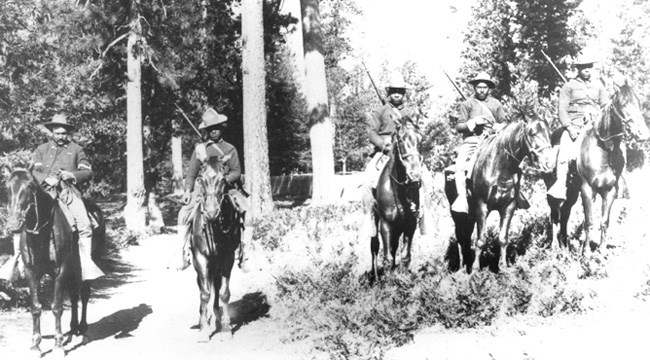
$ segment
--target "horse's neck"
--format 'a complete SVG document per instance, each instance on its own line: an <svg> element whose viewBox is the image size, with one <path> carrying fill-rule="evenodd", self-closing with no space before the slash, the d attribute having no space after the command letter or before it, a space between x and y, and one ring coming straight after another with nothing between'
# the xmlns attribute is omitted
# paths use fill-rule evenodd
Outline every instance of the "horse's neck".
<svg viewBox="0 0 650 360"><path fill-rule="evenodd" d="M602 113L597 124L595 124L595 129L598 136L602 141L613 141L619 144L622 139L623 130L623 125L622 120L617 117L614 113L614 104L610 104Z"/></svg>
<svg viewBox="0 0 650 360"><path fill-rule="evenodd" d="M391 166L391 171L390 173L392 178L398 181L406 181L406 170L403 163L400 161L398 151L396 147L391 156L386 166ZM397 146L399 145L394 145Z"/></svg>
<svg viewBox="0 0 650 360"><path fill-rule="evenodd" d="M511 129L509 125L503 132L496 135L497 137L493 141L493 148L488 153L493 152L495 155L495 169L497 169L501 172L505 170L517 171L522 160L527 154L528 150L525 144L524 135L524 130L525 124L519 123Z"/></svg>

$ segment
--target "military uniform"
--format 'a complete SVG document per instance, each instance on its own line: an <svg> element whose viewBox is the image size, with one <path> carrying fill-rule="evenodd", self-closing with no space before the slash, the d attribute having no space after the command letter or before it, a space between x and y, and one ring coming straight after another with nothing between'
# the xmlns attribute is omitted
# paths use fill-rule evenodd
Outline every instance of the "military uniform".
<svg viewBox="0 0 650 360"><path fill-rule="evenodd" d="M586 80L579 76L570 80L560 89L558 105L558 116L563 128L558 151L556 171L557 179L547 194L555 199L566 199L566 185L569 161L576 158L578 151L575 141L586 125L592 123L601 112L601 108L608 101L608 96L604 87L600 82L590 79L590 75ZM575 65L590 69L595 60L577 60Z"/></svg>
<svg viewBox="0 0 650 360"><path fill-rule="evenodd" d="M60 144L53 140L36 148L32 156L33 166L32 173L36 179L58 202L61 209L71 226L77 230L82 280L90 280L105 275L96 265L92 259L92 225L80 192L76 187L92 179L92 170L89 160L81 146L66 139ZM57 113L52 120L44 125L53 131L53 135L57 137L56 130L61 128L67 131L59 133L65 137L69 131L73 130L74 126L68 124L65 116ZM71 180L63 177L62 171L73 174Z"/></svg>
<svg viewBox="0 0 650 360"><path fill-rule="evenodd" d="M195 185L196 179L205 164L209 159L216 158L224 165L225 181L232 186L227 194L236 210L243 216L248 209L248 201L245 195L233 186L241 179L241 168L238 153L234 146L220 138L197 144L190 160L185 180L185 193L184 198L188 196L187 203L178 212L178 232L182 246L182 253L180 257L176 256L172 259L173 267L179 270L187 268L190 263L190 242L191 232L190 227L193 213L198 203L198 189ZM209 134L211 129L222 129L226 124L228 118L209 107L202 117L202 122L199 126L199 130L205 130ZM245 265L244 248L245 236L242 237L239 248L239 266L245 271ZM250 235L247 230L243 235Z"/></svg>
<svg viewBox="0 0 650 360"><path fill-rule="evenodd" d="M456 124L456 130L463 135L463 143L459 146L456 160L455 173L455 180L458 196L451 207L453 211L461 213L467 213L468 207L466 196L466 172L471 164L471 160L482 139L486 136L494 133L494 127L498 124L504 124L506 120L505 112L501 103L497 100L489 95L485 99L481 100L475 97L465 100L460 106L459 118ZM490 89L496 87L487 73L481 72L469 83L475 86L479 83L486 83ZM476 124L479 118L483 124Z"/></svg>

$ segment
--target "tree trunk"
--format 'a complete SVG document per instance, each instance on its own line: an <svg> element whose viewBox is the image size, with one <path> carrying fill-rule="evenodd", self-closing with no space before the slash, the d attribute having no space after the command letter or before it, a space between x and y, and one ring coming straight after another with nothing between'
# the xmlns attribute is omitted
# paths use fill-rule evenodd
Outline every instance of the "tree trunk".
<svg viewBox="0 0 650 360"><path fill-rule="evenodd" d="M142 57L134 52L136 43L140 37L140 27L138 21L134 20L132 24L132 30L128 38L127 47L127 121L127 203L124 211L125 225L128 230L138 233L144 233L146 226L146 215L143 160L142 131L141 78L141 67Z"/></svg>
<svg viewBox="0 0 650 360"><path fill-rule="evenodd" d="M173 194L182 194L184 190L183 183L182 155L182 138L180 134L174 134L171 139L171 150L172 172L172 190Z"/></svg>
<svg viewBox="0 0 650 360"><path fill-rule="evenodd" d="M273 206L270 179L267 130L266 126L265 75L265 65L263 35L263 0L242 0L242 31L243 47L242 58L243 80L243 119L244 131L245 187L251 197L251 208L246 220L254 220L273 211Z"/></svg>
<svg viewBox="0 0 650 360"><path fill-rule="evenodd" d="M301 0L305 65L305 92L307 103L306 119L310 127L310 141L312 153L313 183L312 204L317 205L334 201L333 187L334 181L334 160L333 149L334 129L329 116L327 86L319 9L319 0Z"/></svg>
<svg viewBox="0 0 650 360"><path fill-rule="evenodd" d="M300 95L304 96L305 76L305 64L303 42L302 24L301 15L301 0L286 0L282 2L281 12L290 16L297 18L296 31L291 32L286 35L287 43L291 53L291 60L294 67L294 73L297 89Z"/></svg>

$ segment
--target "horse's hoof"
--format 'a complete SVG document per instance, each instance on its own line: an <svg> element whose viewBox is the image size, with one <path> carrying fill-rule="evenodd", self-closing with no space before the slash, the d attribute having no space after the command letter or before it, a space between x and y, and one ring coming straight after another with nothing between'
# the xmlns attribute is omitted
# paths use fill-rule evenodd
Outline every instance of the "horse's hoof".
<svg viewBox="0 0 650 360"><path fill-rule="evenodd" d="M211 333L209 332L211 331L203 330L199 332L197 338L197 342L202 343L210 342L211 338Z"/></svg>

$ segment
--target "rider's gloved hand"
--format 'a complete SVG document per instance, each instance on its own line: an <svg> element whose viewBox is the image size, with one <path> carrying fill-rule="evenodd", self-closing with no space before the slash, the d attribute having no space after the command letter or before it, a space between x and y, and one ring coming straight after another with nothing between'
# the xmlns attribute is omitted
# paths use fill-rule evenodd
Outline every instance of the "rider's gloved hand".
<svg viewBox="0 0 650 360"><path fill-rule="evenodd" d="M49 187L55 187L58 183L58 179L53 177L49 177L43 180L43 182Z"/></svg>
<svg viewBox="0 0 650 360"><path fill-rule="evenodd" d="M58 176L59 174L59 178L63 181L74 180L76 180L76 179L73 173L69 171L64 170L60 170Z"/></svg>
<svg viewBox="0 0 650 360"><path fill-rule="evenodd" d="M181 202L186 205L189 204L191 197L191 193L189 191L185 191L183 195L182 194Z"/></svg>

